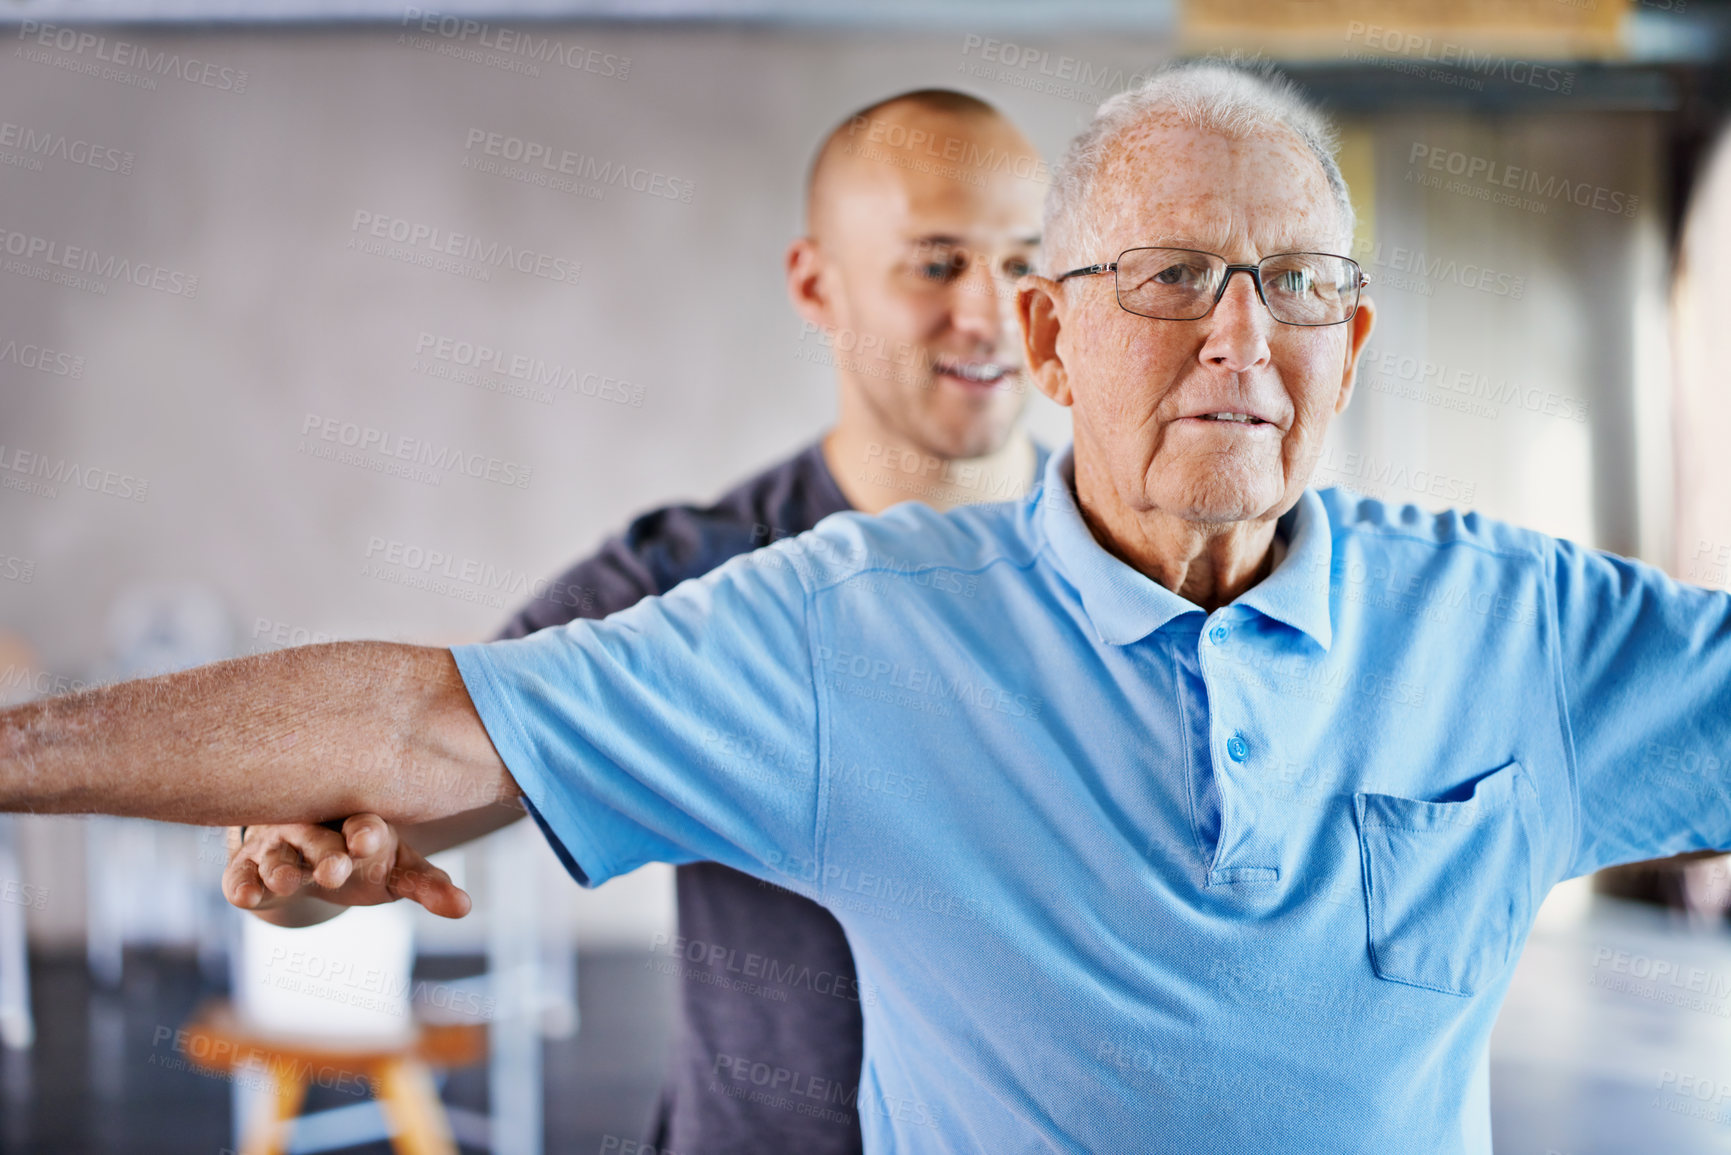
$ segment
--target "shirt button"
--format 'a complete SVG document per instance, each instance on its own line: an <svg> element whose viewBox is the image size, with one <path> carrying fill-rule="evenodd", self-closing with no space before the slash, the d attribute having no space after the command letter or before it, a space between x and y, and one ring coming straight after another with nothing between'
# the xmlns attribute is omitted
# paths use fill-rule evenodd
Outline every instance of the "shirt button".
<svg viewBox="0 0 1731 1155"><path fill-rule="evenodd" d="M1210 639L1214 644L1219 645L1224 644L1228 637L1230 632L1227 626L1221 624L1213 627L1209 634Z"/></svg>
<svg viewBox="0 0 1731 1155"><path fill-rule="evenodd" d="M1227 741L1227 752L1232 761L1242 763L1246 759L1248 752L1247 743L1239 736L1235 735Z"/></svg>

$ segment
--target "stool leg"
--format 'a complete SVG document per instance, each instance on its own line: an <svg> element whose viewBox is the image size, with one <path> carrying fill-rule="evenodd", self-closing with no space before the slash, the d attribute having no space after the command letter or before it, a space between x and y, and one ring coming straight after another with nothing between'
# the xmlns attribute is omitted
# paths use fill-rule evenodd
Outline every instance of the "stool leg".
<svg viewBox="0 0 1731 1155"><path fill-rule="evenodd" d="M306 1083L298 1077L273 1074L268 1076L274 1083L274 1112L268 1115L261 1112L253 1129L247 1137L241 1155L282 1155L286 1148L285 1138L289 1125L299 1114L306 1092ZM241 1071L237 1068L235 1074L239 1076Z"/></svg>
<svg viewBox="0 0 1731 1155"><path fill-rule="evenodd" d="M378 1073L378 1097L385 1111L397 1128L392 1148L401 1155L457 1155L457 1150L429 1068L417 1059L387 1060Z"/></svg>

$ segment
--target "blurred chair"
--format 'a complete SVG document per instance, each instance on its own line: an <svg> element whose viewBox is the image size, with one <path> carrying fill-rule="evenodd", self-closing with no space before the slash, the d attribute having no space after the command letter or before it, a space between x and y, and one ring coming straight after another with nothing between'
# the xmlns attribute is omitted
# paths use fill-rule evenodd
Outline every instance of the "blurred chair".
<svg viewBox="0 0 1731 1155"><path fill-rule="evenodd" d="M29 1048L34 1040L34 1027L30 1003L27 936L23 906L15 902L0 901L0 1045L16 1049ZM12 815L0 815L0 886L22 878L15 834L15 823Z"/></svg>
<svg viewBox="0 0 1731 1155"><path fill-rule="evenodd" d="M414 1026L395 1039L344 1042L260 1031L240 1018L229 1004L219 1001L204 1005L185 1029L186 1052L200 1067L232 1076L238 1089L254 1079L271 1100L269 1109L253 1114L240 1141L239 1155L268 1155L351 1146L378 1137L377 1133L327 1135L315 1146L289 1140L301 1124L319 1116L301 1117L300 1110L310 1083L339 1087L349 1079L369 1084L388 1125L382 1130L400 1155L456 1155L457 1150L433 1077L432 1068L464 1066L479 1061L485 1050L485 1027L480 1023Z"/></svg>
<svg viewBox="0 0 1731 1155"><path fill-rule="evenodd" d="M543 1143L541 1035L576 1031L574 946L565 937L543 944L538 875L539 834L525 821L485 839L486 885L475 915L487 920L487 971L481 975L432 983L413 983L413 921L426 916L408 902L353 909L311 928L279 928L240 912L233 978L234 1004L209 1004L188 1027L189 1039L233 1065L241 1040L269 1056L262 1069L234 1080L236 1146L243 1153L287 1151L300 1155L391 1137L403 1152L448 1152L453 1141L488 1149L496 1155L540 1155ZM317 1058L363 1079L382 1071L376 1099L301 1115L304 1090L272 1073L278 1067L292 1072ZM474 1046L488 1052L490 1109L486 1114L441 1104L430 1068L460 1066ZM464 886L464 851L448 851L432 859Z"/></svg>
<svg viewBox="0 0 1731 1155"><path fill-rule="evenodd" d="M24 905L0 900L0 1046L17 1049L30 1047L34 1040L34 1027L30 1001L27 930ZM29 688L36 665L34 651L22 638L0 632L0 669L6 676L0 684L0 706L25 701L31 694ZM21 890L24 880L18 849L17 825L12 815L0 815L0 888L16 883ZM12 694L10 687L25 686L24 693Z"/></svg>
<svg viewBox="0 0 1731 1155"><path fill-rule="evenodd" d="M187 1055L210 1069L233 1072L236 1142L243 1155L322 1151L388 1138L403 1155L455 1155L452 1129L430 1068L468 1065L485 1052L486 1022L477 1014L466 1021L422 1022L415 1017L413 911L407 902L352 909L310 928L282 928L237 912L240 927L233 971L233 1002L208 1002L187 1026ZM308 1114L301 1111L310 1082L330 1086L371 1086L374 1099Z"/></svg>

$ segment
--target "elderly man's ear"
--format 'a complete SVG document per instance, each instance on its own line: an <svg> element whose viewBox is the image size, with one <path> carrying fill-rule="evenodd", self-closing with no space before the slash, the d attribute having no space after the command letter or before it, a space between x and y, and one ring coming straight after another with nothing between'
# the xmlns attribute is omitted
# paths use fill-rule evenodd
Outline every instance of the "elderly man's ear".
<svg viewBox="0 0 1731 1155"><path fill-rule="evenodd" d="M1065 366L1060 359L1057 346L1062 323L1062 288L1052 279L1035 274L1026 274L1018 282L1016 288L1016 310L1023 346L1025 370L1042 392L1057 404L1067 407L1073 403Z"/></svg>
<svg viewBox="0 0 1731 1155"><path fill-rule="evenodd" d="M1359 361L1374 327L1375 306L1370 297L1364 295L1359 302L1357 312L1348 324L1349 330L1348 345L1341 389L1335 408L1336 415L1344 411L1353 394Z"/></svg>

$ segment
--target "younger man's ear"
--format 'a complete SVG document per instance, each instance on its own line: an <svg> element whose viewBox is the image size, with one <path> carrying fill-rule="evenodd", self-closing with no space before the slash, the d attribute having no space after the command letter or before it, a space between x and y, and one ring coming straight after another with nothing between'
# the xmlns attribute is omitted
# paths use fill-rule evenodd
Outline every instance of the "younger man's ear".
<svg viewBox="0 0 1731 1155"><path fill-rule="evenodd" d="M789 245L784 262L787 288L790 301L799 316L809 324L825 330L834 329L833 311L824 275L824 263L821 251L813 237L800 237Z"/></svg>

